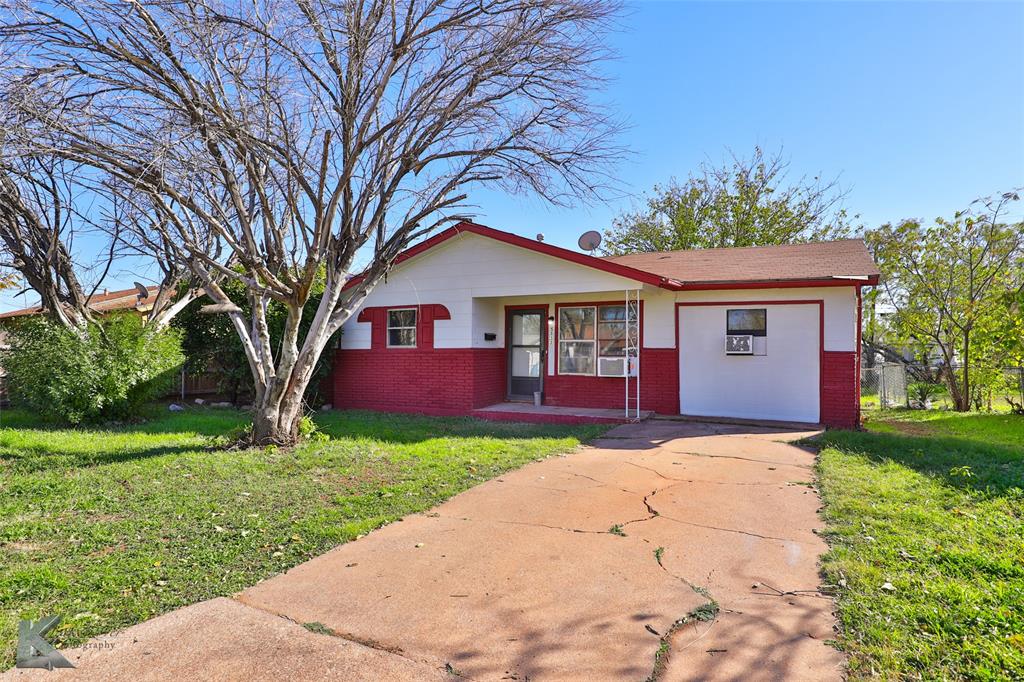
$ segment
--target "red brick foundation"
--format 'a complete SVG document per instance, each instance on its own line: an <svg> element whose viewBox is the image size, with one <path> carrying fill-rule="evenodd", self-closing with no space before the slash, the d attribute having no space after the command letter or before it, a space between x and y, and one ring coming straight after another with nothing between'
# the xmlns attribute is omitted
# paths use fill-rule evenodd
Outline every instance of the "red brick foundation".
<svg viewBox="0 0 1024 682"><path fill-rule="evenodd" d="M624 380L620 378L589 376L554 375L545 377L544 404L559 406L597 408L623 408L625 399ZM678 353L674 348L664 349L641 349L640 375L641 379L640 396L641 410L651 410L663 414L678 414L679 399L678 380ZM630 387L631 393L635 391L635 382L631 381Z"/></svg>
<svg viewBox="0 0 1024 682"><path fill-rule="evenodd" d="M506 388L506 363L504 349L398 349L377 348L364 350L336 350L331 378L334 407L341 409L364 409L446 415L467 413L475 409L504 401ZM622 408L624 404L624 380L616 377L545 376L545 405L603 408ZM678 411L678 365L676 349L643 349L641 357L641 409L675 415Z"/></svg>
<svg viewBox="0 0 1024 682"><path fill-rule="evenodd" d="M378 349L369 350L340 350L335 353L332 377L334 407L341 409L363 409L443 415L462 415L505 400L506 369L504 349ZM857 359L855 352L835 352L825 351L822 365L821 422L830 427L855 428L859 422ZM545 376L545 404L558 406L600 408L621 408L624 404L624 381L616 377ZM678 355L675 348L662 349L643 349L641 357L641 409L664 414L679 414Z"/></svg>

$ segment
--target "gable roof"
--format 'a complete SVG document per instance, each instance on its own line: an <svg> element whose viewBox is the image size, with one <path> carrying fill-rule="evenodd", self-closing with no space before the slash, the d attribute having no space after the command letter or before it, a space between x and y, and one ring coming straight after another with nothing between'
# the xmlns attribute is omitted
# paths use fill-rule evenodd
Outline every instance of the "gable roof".
<svg viewBox="0 0 1024 682"><path fill-rule="evenodd" d="M671 290L679 290L682 284L670 278L607 259L592 256L474 223L461 222L400 253L394 261L395 265L418 255L460 234L469 233L478 235L592 268L632 280ZM363 275L350 278L345 285L345 289L363 281Z"/></svg>
<svg viewBox="0 0 1024 682"><path fill-rule="evenodd" d="M640 269L680 281L684 288L708 288L712 285L812 282L853 283L877 284L879 271L862 239L846 239L834 241L768 246L703 249L639 253L604 258L610 262Z"/></svg>
<svg viewBox="0 0 1024 682"><path fill-rule="evenodd" d="M88 305L94 311L100 313L117 310L134 309L145 310L159 291L159 287L150 285L147 289L150 295L147 304L138 299L138 290L135 288L95 294L88 299ZM42 308L37 306L0 313L0 319L32 315L42 312Z"/></svg>
<svg viewBox="0 0 1024 682"><path fill-rule="evenodd" d="M474 223L461 222L403 251L395 258L395 266L461 234L471 233L630 279L673 291L722 288L807 286L874 285L878 283L879 272L862 239L852 239L773 246L702 249L641 253L618 256L596 257ZM357 275L346 281L345 289L363 281L363 275Z"/></svg>

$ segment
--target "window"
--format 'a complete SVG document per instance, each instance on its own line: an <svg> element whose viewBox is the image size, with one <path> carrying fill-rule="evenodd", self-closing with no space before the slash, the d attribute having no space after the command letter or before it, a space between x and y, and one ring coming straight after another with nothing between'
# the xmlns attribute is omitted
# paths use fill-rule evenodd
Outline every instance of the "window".
<svg viewBox="0 0 1024 682"><path fill-rule="evenodd" d="M566 307L559 310L559 374L593 375L595 371L596 344L595 339L595 307Z"/></svg>
<svg viewBox="0 0 1024 682"><path fill-rule="evenodd" d="M387 346L396 348L416 346L417 309L413 308L408 309L396 309L387 311Z"/></svg>
<svg viewBox="0 0 1024 682"><path fill-rule="evenodd" d="M624 305L599 306L598 311L599 324L598 329L598 375L603 376L624 376L626 372L626 309Z"/></svg>
<svg viewBox="0 0 1024 682"><path fill-rule="evenodd" d="M621 377L626 375L626 307L622 305L583 306L559 308L559 374L612 376Z"/></svg>
<svg viewBox="0 0 1024 682"><path fill-rule="evenodd" d="M727 335L750 335L760 337L766 337L766 309L728 309L727 314Z"/></svg>

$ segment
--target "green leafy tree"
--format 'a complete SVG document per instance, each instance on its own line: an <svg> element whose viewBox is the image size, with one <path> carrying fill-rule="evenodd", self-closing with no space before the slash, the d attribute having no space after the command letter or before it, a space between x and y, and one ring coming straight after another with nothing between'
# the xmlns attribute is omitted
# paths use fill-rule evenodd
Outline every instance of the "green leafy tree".
<svg viewBox="0 0 1024 682"><path fill-rule="evenodd" d="M252 400L252 381L247 356L230 318L222 314L204 314L202 308L214 302L205 295L188 306L173 319L171 326L180 331L188 369L192 372L210 372L216 377L219 390L224 393L235 403L243 398ZM266 303L265 314L272 348L279 348L287 324L288 310L283 304L273 300ZM326 353L319 358L305 393L306 404L313 405L321 403L320 386L330 373L331 353ZM222 287L232 302L247 316L251 315L251 303L243 283L229 279ZM324 291L323 278L315 281L300 324L300 335L307 332Z"/></svg>
<svg viewBox="0 0 1024 682"><path fill-rule="evenodd" d="M1024 285L1024 222L1006 220L1009 207L1020 198L1017 192L1012 192L974 202L969 210L958 212L952 220L938 219L930 226L916 220L905 220L895 225L887 224L865 235L882 270L885 300L895 308L892 325L896 341L911 347L931 349L941 355L943 376L956 410L965 411L980 406L984 388L1000 380L1002 366L1020 358L1020 298Z"/></svg>
<svg viewBox="0 0 1024 682"><path fill-rule="evenodd" d="M674 180L656 187L640 209L622 214L605 233L605 251L612 255L640 252L726 247L759 246L849 237L851 227L848 214L842 207L843 194L836 180L824 181L819 177L802 177L792 182L788 179L788 164L779 152L767 154L757 146L749 159L733 156L729 162L718 166L704 164L682 184Z"/></svg>

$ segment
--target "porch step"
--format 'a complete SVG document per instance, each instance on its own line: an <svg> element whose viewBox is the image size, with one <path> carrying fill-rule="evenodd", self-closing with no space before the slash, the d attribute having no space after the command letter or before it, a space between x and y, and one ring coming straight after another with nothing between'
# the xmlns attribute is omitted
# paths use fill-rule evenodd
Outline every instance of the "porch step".
<svg viewBox="0 0 1024 682"><path fill-rule="evenodd" d="M624 409L590 408L555 406L535 406L530 403L503 402L474 410L472 415L477 418L508 421L517 421L543 423L580 424L585 423L626 423L636 420L625 416ZM653 411L643 410L640 413L640 420L645 420L654 415Z"/></svg>
<svg viewBox="0 0 1024 682"><path fill-rule="evenodd" d="M825 425L802 422L768 420L688 415L657 414L653 416L653 420L660 421L669 421L713 423L732 425L751 426L759 426L771 428L780 428L810 430L825 430Z"/></svg>

